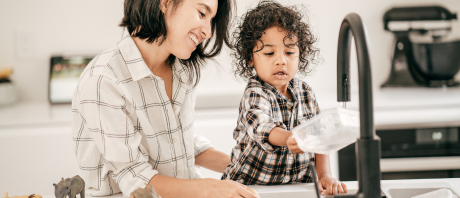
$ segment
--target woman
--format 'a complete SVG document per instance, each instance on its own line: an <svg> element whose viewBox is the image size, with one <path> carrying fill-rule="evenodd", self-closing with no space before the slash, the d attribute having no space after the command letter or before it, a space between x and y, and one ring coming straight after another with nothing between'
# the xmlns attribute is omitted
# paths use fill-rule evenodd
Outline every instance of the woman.
<svg viewBox="0 0 460 198"><path fill-rule="evenodd" d="M86 183L87 192L94 196L102 196L122 192L126 197L137 188L145 188L147 183L152 185L161 197L257 197L244 186L230 180L198 179L194 164L222 173L230 161L229 156L210 147L209 141L193 134L193 122L195 98L195 86L200 77L200 68L206 59L214 57L221 51L224 42L229 45L228 31L232 0L125 0L124 17L120 25L128 30L129 35L121 39L116 47L103 52L93 59L82 74L77 88L74 93L72 104L73 113L72 128L76 154L82 176ZM205 52L205 47L211 47L210 53ZM215 39L210 43L213 33Z"/></svg>

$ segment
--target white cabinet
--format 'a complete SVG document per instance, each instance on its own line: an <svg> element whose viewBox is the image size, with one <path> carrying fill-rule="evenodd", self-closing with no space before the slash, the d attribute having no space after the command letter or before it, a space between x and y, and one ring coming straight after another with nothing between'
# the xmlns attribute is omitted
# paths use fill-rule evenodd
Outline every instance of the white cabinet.
<svg viewBox="0 0 460 198"><path fill-rule="evenodd" d="M43 195L50 194L54 194L54 188L53 183L58 183L62 177L67 178L79 174L78 165L73 150L73 144L69 125L58 125L56 126L40 126L24 127L0 128L0 159L1 163L0 174L0 193L9 192L9 195L14 196L36 194Z"/></svg>

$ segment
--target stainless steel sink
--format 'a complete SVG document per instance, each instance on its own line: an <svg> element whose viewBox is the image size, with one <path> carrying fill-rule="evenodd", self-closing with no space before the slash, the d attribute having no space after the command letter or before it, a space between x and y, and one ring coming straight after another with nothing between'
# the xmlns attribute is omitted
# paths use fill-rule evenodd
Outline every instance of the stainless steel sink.
<svg viewBox="0 0 460 198"><path fill-rule="evenodd" d="M312 198L316 198L316 194L315 187L313 183L301 183L297 184L275 185L270 186L256 185L249 185L248 187L255 189L259 194L261 198L305 198L307 197ZM353 195L357 193L358 183L356 182L346 182L348 189L349 189L347 195Z"/></svg>
<svg viewBox="0 0 460 198"><path fill-rule="evenodd" d="M458 197L458 192L455 191L450 184L442 182L438 182L440 183L414 183L386 184L382 184L382 191L386 196L388 198L410 198L416 196L422 195L428 193L442 189L447 189L451 191L454 195Z"/></svg>
<svg viewBox="0 0 460 198"><path fill-rule="evenodd" d="M388 191L389 195L393 198L407 198L421 195L425 194L438 190L443 189L447 189L445 188L414 188L410 189L389 189Z"/></svg>

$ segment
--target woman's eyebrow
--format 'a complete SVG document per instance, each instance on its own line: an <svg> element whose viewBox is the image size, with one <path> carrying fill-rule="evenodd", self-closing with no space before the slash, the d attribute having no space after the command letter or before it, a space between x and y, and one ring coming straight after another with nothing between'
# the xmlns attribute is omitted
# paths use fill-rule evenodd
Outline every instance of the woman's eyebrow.
<svg viewBox="0 0 460 198"><path fill-rule="evenodd" d="M212 10L211 9L207 4L203 3L199 3L200 6L204 6L206 9L208 13L212 13Z"/></svg>

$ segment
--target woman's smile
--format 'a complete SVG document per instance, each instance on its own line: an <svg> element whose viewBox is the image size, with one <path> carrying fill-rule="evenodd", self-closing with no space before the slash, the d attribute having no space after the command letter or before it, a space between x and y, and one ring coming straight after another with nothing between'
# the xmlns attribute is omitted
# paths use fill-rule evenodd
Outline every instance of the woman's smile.
<svg viewBox="0 0 460 198"><path fill-rule="evenodd" d="M197 36L192 33L189 33L188 35L190 39L194 42L195 46L199 44L200 43L198 38L197 37Z"/></svg>
<svg viewBox="0 0 460 198"><path fill-rule="evenodd" d="M191 32L188 33L189 41L190 39L192 46L193 44L193 50L195 50L197 45L198 45L202 42L200 42L201 39L193 33Z"/></svg>

